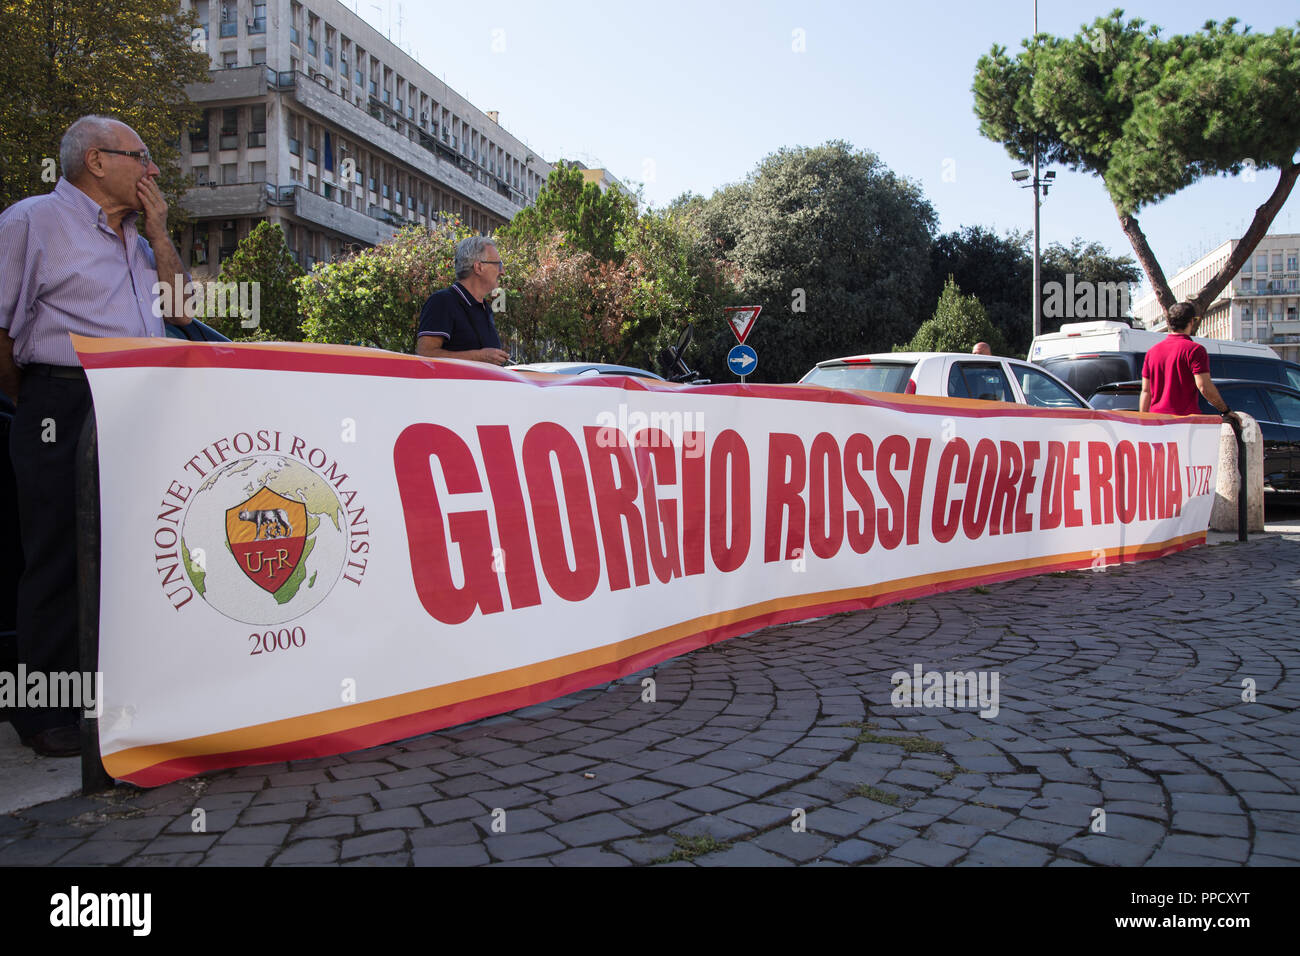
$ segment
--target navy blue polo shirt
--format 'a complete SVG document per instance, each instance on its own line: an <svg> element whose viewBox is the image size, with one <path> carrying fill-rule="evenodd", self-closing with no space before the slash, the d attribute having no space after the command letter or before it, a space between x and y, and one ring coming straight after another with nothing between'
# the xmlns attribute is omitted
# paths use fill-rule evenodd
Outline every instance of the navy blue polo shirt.
<svg viewBox="0 0 1300 956"><path fill-rule="evenodd" d="M487 301L476 301L460 283L456 282L448 289L433 294L427 301L421 313L417 336L438 335L444 339L443 348L450 352L502 347Z"/></svg>

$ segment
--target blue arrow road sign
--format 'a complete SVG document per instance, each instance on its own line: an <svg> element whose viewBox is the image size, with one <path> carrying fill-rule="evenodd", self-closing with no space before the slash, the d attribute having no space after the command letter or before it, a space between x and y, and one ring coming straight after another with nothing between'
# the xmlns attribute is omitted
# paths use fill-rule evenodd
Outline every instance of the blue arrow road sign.
<svg viewBox="0 0 1300 956"><path fill-rule="evenodd" d="M758 361L756 351L748 345L740 344L733 347L728 354L727 363L732 372L743 377L755 373Z"/></svg>

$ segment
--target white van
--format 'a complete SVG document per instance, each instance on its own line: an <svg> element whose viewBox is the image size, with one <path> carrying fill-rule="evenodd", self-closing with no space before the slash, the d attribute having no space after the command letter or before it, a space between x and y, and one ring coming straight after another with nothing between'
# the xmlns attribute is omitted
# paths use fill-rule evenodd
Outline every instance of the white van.
<svg viewBox="0 0 1300 956"><path fill-rule="evenodd" d="M1110 320L1064 324L1060 331L1035 337L1028 358L1069 384L1079 394L1089 396L1102 385L1140 379L1145 352L1166 337L1163 333L1131 328L1124 323ZM1264 344L1196 337L1194 341L1206 348L1212 377L1274 382L1300 388L1300 366L1281 360L1273 349Z"/></svg>

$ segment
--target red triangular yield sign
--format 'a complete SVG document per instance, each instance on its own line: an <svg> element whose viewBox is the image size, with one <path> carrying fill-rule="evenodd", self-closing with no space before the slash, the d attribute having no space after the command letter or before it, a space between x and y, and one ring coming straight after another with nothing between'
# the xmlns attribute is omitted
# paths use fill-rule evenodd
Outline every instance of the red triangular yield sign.
<svg viewBox="0 0 1300 956"><path fill-rule="evenodd" d="M739 343L743 345L755 322L763 306L745 306L743 307L724 307L724 314L728 324Z"/></svg>

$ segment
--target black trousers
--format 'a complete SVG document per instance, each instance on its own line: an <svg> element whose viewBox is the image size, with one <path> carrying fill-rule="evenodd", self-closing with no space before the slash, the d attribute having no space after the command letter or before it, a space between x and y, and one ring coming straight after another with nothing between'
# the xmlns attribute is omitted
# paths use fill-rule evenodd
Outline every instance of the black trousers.
<svg viewBox="0 0 1300 956"><path fill-rule="evenodd" d="M28 370L23 378L10 438L10 453L15 474L25 568L19 583L16 620L18 660L29 672L70 672L80 670L78 639L78 587L76 533L76 454L79 438L92 402L85 377L59 377L46 370ZM74 708L15 708L13 722L20 735L26 738L44 729L77 724L81 713ZM84 670L94 670L93 661Z"/></svg>

